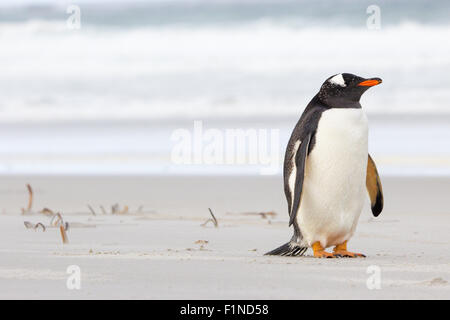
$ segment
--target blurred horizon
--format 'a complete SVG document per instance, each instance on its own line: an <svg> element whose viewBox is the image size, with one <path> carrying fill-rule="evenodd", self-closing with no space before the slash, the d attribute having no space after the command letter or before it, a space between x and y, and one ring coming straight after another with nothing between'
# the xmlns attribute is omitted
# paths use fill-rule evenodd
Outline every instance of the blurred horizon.
<svg viewBox="0 0 450 320"><path fill-rule="evenodd" d="M329 76L343 72L384 79L382 85L367 92L361 102L371 124L371 149L386 159L381 165L385 172L415 174L450 174L450 90L450 45L446 40L450 32L450 2L446 1L326 1L125 1L77 1L81 14L81 28L73 30L67 27L69 1L2 1L0 8L0 123L4 126L1 173L136 172L202 172L191 168L176 167L170 162L171 132L179 126L190 128L195 119L217 128L276 128L281 131L280 150L284 148L293 126L310 100ZM380 6L380 30L369 30L366 21L372 15L366 11L370 5ZM209 167L204 172L245 172L249 168L221 169ZM412 170L401 165L407 157L412 159Z"/></svg>

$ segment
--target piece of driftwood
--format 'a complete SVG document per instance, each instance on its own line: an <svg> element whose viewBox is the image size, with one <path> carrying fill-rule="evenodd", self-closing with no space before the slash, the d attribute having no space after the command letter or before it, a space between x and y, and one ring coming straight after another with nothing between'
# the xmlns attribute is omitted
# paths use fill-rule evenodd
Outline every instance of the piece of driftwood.
<svg viewBox="0 0 450 320"><path fill-rule="evenodd" d="M202 250L206 250L205 247L209 242L210 241L204 240L198 240L194 242L195 244L199 245L199 249Z"/></svg>
<svg viewBox="0 0 450 320"><path fill-rule="evenodd" d="M58 226L63 223L63 221L62 217L60 213L56 213L52 218L50 222L51 226L57 227Z"/></svg>
<svg viewBox="0 0 450 320"><path fill-rule="evenodd" d="M64 244L68 243L68 239L67 232L69 228L69 224L66 222L64 222L62 215L58 212L52 216L52 218L50 222L50 226L59 228L60 230L61 237Z"/></svg>
<svg viewBox="0 0 450 320"><path fill-rule="evenodd" d="M87 206L92 214L93 214L95 217L96 213L92 207L88 204Z"/></svg>
<svg viewBox="0 0 450 320"><path fill-rule="evenodd" d="M41 223L40 222L36 224L34 228L35 230L39 228L40 226L44 232L46 231L46 227Z"/></svg>
<svg viewBox="0 0 450 320"><path fill-rule="evenodd" d="M65 226L64 225L60 225L59 227L61 236L62 238L63 243L66 244L68 243L68 240Z"/></svg>
<svg viewBox="0 0 450 320"><path fill-rule="evenodd" d="M122 208L118 203L114 203L116 204L111 205L111 209L109 214L103 205L99 205L100 211L101 209L102 214L106 215L110 214L115 215L121 215L137 213L136 214L142 213L146 213L144 210L144 206L142 205L139 206L136 211L132 211L128 205L124 205ZM94 215L96 215L96 212L92 206L88 204L87 207L88 207L90 212Z"/></svg>
<svg viewBox="0 0 450 320"><path fill-rule="evenodd" d="M36 226L32 223L28 221L24 221L24 224L27 229L35 228L33 227Z"/></svg>
<svg viewBox="0 0 450 320"><path fill-rule="evenodd" d="M126 204L123 209L118 212L121 214L127 214L129 212L129 208Z"/></svg>
<svg viewBox="0 0 450 320"><path fill-rule="evenodd" d="M34 224L28 221L24 221L24 224L27 229L32 229L37 230L40 226L44 232L46 231L46 227L40 222L39 222L36 224Z"/></svg>
<svg viewBox="0 0 450 320"><path fill-rule="evenodd" d="M119 213L119 204L115 203L117 204L112 205L111 208L111 212L112 214L116 214Z"/></svg>
<svg viewBox="0 0 450 320"><path fill-rule="evenodd" d="M53 227L59 227L63 243L68 243L68 239L66 231L69 229L69 224L63 221L63 219L60 213L54 213L54 211L48 208L44 208L37 212L47 216L51 217L50 226ZM28 192L28 203L26 208L21 208L22 214L28 214L33 213L32 209L33 201L33 190L30 184L26 185ZM34 229L36 230L41 227L43 231L46 231L46 228L44 224L40 222L34 224L28 221L25 221L24 224L27 229Z"/></svg>
<svg viewBox="0 0 450 320"><path fill-rule="evenodd" d="M52 216L50 217L54 216L55 213L50 209L48 208L44 208L40 211L38 212L40 213L48 216Z"/></svg>
<svg viewBox="0 0 450 320"><path fill-rule="evenodd" d="M57 213L53 218L51 222L51 225L57 227L59 227L61 236L62 238L63 244L67 244L69 241L68 242L68 237L66 231L68 230L69 226L69 225L67 222L65 223L60 213Z"/></svg>
<svg viewBox="0 0 450 320"><path fill-rule="evenodd" d="M26 186L27 188L29 197L28 198L28 203L26 208L21 208L22 214L24 214L31 213L33 201L33 192L32 188L30 184L27 184Z"/></svg>
<svg viewBox="0 0 450 320"><path fill-rule="evenodd" d="M208 208L209 212L211 216L211 218L210 218L204 222L204 223L200 225L204 227L210 222L212 222L215 227L217 228L218 226L218 221L210 208Z"/></svg>

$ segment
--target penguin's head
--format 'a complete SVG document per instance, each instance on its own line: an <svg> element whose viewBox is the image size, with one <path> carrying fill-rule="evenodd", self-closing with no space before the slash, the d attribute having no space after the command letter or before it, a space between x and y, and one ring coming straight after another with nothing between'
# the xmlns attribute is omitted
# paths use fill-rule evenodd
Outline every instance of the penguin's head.
<svg viewBox="0 0 450 320"><path fill-rule="evenodd" d="M364 78L348 73L341 73L330 77L325 81L321 87L318 95L320 100L328 106L334 108L339 108L354 107L355 104L359 104L359 100L364 92L371 87L379 84L383 81L379 78Z"/></svg>

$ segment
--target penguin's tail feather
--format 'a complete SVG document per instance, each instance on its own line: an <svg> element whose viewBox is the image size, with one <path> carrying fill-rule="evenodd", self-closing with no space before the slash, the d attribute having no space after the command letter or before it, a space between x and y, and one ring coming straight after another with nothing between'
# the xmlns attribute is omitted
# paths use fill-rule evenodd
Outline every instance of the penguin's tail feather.
<svg viewBox="0 0 450 320"><path fill-rule="evenodd" d="M269 252L265 253L265 255L270 255L289 256L301 256L306 252L307 248L295 242L291 241Z"/></svg>

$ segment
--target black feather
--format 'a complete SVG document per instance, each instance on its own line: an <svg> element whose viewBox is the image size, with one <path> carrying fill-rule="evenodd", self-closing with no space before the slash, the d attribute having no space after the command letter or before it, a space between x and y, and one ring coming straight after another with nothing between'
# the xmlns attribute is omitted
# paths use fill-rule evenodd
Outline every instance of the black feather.
<svg viewBox="0 0 450 320"><path fill-rule="evenodd" d="M308 150L311 139L311 134L309 134L301 144L297 152L295 158L296 170L296 178L294 192L294 200L292 210L290 213L290 217L289 226L291 226L295 219L300 205L303 188L303 183L305 172L305 167L307 155Z"/></svg>
<svg viewBox="0 0 450 320"><path fill-rule="evenodd" d="M302 256L305 252L307 249L307 247L303 247L296 243L290 242L287 243L265 254L266 255L271 255L290 256Z"/></svg>
<svg viewBox="0 0 450 320"><path fill-rule="evenodd" d="M378 188L378 193L377 191L376 200L372 207L371 205L372 212L375 217L379 216L383 209L383 197L381 191L380 193L380 188ZM378 186L378 183L377 184Z"/></svg>

